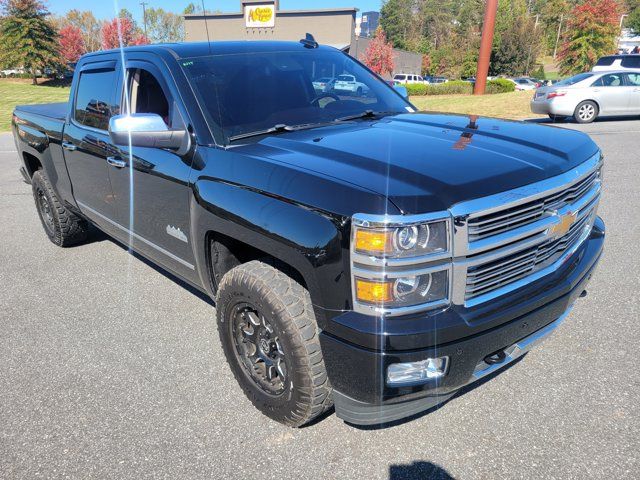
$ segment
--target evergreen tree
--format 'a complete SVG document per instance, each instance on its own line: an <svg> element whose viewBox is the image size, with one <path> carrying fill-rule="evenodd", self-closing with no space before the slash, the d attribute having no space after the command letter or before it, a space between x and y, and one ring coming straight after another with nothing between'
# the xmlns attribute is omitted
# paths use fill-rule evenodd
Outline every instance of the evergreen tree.
<svg viewBox="0 0 640 480"><path fill-rule="evenodd" d="M61 62L58 50L58 35L48 18L49 12L40 0L0 0L0 7L4 15L0 23L0 43L2 47L0 51L0 64L12 67L21 67L30 73L33 79L33 84L37 84L37 76L47 68L57 69Z"/></svg>

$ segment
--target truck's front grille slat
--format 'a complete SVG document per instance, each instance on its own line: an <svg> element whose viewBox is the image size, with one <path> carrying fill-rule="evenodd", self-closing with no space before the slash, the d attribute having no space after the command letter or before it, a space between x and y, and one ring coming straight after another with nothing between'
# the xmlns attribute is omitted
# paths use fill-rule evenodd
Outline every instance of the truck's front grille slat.
<svg viewBox="0 0 640 480"><path fill-rule="evenodd" d="M472 267L468 268L465 295L465 301L491 292L504 286L524 278L558 260L563 253L579 242L586 230L592 226L590 222L593 218L594 207L590 206L588 210L580 212L580 216L564 236L547 240L542 243L521 250L516 253Z"/></svg>
<svg viewBox="0 0 640 480"><path fill-rule="evenodd" d="M594 171L561 191L503 210L486 214L479 214L469 219L467 227L468 239L470 244L532 223L553 212L578 201L590 192L598 180L598 172Z"/></svg>

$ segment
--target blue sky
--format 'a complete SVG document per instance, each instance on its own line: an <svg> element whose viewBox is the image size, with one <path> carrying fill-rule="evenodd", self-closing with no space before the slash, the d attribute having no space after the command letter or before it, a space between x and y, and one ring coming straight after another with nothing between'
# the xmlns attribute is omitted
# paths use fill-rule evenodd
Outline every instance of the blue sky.
<svg viewBox="0 0 640 480"><path fill-rule="evenodd" d="M96 17L102 19L113 17L117 3L119 8L126 8L132 12L138 21L142 19L142 13L141 0L99 0L91 2L84 0L46 0L49 10L56 15L63 15L70 9L91 10ZM280 9L308 9L342 7L356 7L361 11L379 10L383 0L280 0ZM204 0L206 10L220 10L224 12L236 12L240 10L240 0ZM191 0L146 0L150 7L161 7L166 10L177 12L181 12ZM201 0L194 0L194 3L199 4Z"/></svg>

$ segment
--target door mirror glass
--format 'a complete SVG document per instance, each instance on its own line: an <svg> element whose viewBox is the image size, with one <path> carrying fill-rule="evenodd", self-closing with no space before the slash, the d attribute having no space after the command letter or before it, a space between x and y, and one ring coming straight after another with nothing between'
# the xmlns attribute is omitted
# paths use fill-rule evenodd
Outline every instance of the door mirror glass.
<svg viewBox="0 0 640 480"><path fill-rule="evenodd" d="M190 140L187 130L171 130L160 115L147 113L134 113L129 115L121 115L113 116L109 122L109 132L110 138L114 145L121 146L159 148L177 150L185 153L189 150Z"/></svg>

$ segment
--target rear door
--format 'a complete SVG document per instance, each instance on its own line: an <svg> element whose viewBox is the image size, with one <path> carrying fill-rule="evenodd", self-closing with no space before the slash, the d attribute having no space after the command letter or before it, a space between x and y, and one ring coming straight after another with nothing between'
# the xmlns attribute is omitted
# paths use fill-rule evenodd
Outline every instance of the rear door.
<svg viewBox="0 0 640 480"><path fill-rule="evenodd" d="M115 217L115 203L108 173L107 159L114 151L108 136L108 124L112 115L119 113L116 98L116 85L118 81L118 62L116 58L100 56L100 60L83 64L77 74L74 87L75 97L70 99L71 109L68 122L65 126L63 139L64 157L72 184L74 198L82 212L103 228L111 231L110 219Z"/></svg>
<svg viewBox="0 0 640 480"><path fill-rule="evenodd" d="M116 221L122 227L121 232L124 241L132 243L135 248L169 269L187 278L195 278L195 262L190 234L190 200L192 195L189 180L192 155L180 156L168 149L117 146L114 158L125 163L122 167L110 165L109 173L116 204ZM188 122L186 113L181 106L177 90L165 65L154 61L156 56L141 54L129 54L125 66L126 77L119 88L121 109L126 112L128 103L131 113L152 113L160 115L170 128L186 128Z"/></svg>
<svg viewBox="0 0 640 480"><path fill-rule="evenodd" d="M634 88L627 83L626 75L622 73L613 73L604 75L594 82L591 87L594 99L598 102L601 115L623 115L628 114L630 107L630 99Z"/></svg>

